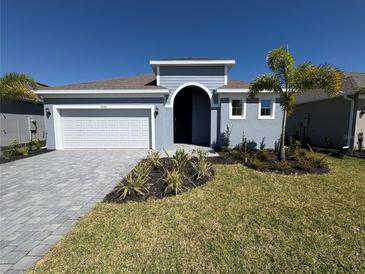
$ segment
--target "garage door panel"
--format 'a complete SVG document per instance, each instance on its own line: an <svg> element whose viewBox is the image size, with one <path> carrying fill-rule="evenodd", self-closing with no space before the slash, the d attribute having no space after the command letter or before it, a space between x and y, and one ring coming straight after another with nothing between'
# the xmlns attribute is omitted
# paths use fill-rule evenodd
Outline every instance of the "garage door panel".
<svg viewBox="0 0 365 274"><path fill-rule="evenodd" d="M119 112L106 110L92 110L94 111L73 110L69 112L62 110L62 135L64 148L150 148L150 117L145 115L149 113L144 110L128 110L128 116L124 117ZM117 117L112 117L113 114Z"/></svg>

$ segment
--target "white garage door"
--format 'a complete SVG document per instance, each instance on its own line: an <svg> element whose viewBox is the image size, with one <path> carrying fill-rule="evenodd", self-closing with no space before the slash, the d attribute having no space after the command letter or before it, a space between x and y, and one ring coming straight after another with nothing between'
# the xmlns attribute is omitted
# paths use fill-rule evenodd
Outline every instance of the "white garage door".
<svg viewBox="0 0 365 274"><path fill-rule="evenodd" d="M110 110L70 110L61 110L62 122L62 142L64 148L150 148L150 115L148 110L135 110L137 109L123 110L116 109Z"/></svg>

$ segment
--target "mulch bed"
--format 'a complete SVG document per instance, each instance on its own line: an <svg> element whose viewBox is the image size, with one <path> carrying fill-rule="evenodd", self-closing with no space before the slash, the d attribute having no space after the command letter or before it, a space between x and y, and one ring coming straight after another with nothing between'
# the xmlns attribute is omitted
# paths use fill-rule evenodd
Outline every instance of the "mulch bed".
<svg viewBox="0 0 365 274"><path fill-rule="evenodd" d="M46 153L53 151L54 150L42 150L38 152L29 152L29 154L25 156L26 155L17 155L13 156L9 159L0 158L0 164L6 163L22 159L27 158L38 155Z"/></svg>
<svg viewBox="0 0 365 274"><path fill-rule="evenodd" d="M174 192L165 192L166 184L164 181L165 170L173 171L173 164L170 158L160 158L162 167L152 167L150 173L149 178L150 176L149 183L150 184L149 191L145 195L141 195L127 196L123 199L121 195L122 193L116 186L113 191L106 195L103 202L112 203L123 203L129 201L145 201L149 199L160 199L166 197L175 196ZM196 178L194 169L191 164L197 160L193 157L186 166L184 171L183 182L183 188L181 193L188 191L191 189L204 184L212 178L214 177L214 170L212 170L212 176L208 177L200 178ZM211 158L207 158L209 162Z"/></svg>
<svg viewBox="0 0 365 274"><path fill-rule="evenodd" d="M211 162L215 164L241 164L245 166L259 171L266 172L272 172L280 174L291 175L317 174L321 174L328 173L330 170L328 164L324 162L319 165L310 167L303 165L300 160L291 158L289 154L286 161L285 167L278 168L279 161L275 160L276 158L274 151L270 150L266 150L271 156L272 160L266 160L261 161L261 165L259 167L252 165L248 162L243 161L238 155L233 153L219 151L219 157L211 158ZM307 161L312 161L312 159L305 156L301 156L301 160ZM252 151L250 157L257 157L257 153L260 151Z"/></svg>

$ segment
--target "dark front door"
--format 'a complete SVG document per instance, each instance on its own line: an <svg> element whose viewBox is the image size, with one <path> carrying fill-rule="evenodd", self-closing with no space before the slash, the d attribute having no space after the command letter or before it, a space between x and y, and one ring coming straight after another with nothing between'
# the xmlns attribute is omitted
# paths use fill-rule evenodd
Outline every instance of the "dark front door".
<svg viewBox="0 0 365 274"><path fill-rule="evenodd" d="M178 93L174 101L174 143L186 143L191 144L192 140L192 88L186 88Z"/></svg>

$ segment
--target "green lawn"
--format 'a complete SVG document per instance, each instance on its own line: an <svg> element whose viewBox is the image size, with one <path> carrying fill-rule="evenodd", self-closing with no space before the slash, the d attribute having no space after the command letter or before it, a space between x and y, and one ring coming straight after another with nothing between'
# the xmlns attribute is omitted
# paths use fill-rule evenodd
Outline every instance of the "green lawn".
<svg viewBox="0 0 365 274"><path fill-rule="evenodd" d="M190 273L285 272L293 273L306 272L365 272L365 160L351 158L339 159L328 157L332 172L327 175L288 176L257 172L238 165L226 166L216 165L216 178L205 185L176 197L142 203L114 204L98 204L32 271L36 273L137 273L141 272L154 273Z"/></svg>

